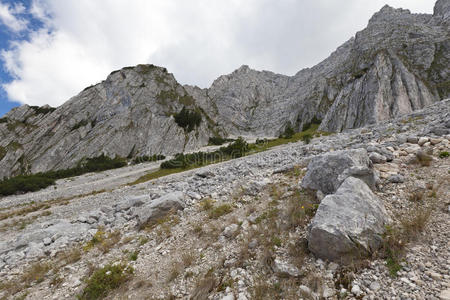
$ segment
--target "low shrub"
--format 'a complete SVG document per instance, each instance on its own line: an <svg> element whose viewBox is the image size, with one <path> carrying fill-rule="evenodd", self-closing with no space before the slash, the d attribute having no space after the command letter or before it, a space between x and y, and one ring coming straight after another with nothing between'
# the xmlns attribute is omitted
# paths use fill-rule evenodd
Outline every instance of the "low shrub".
<svg viewBox="0 0 450 300"><path fill-rule="evenodd" d="M227 204L224 204L210 209L208 214L210 219L216 219L231 212L233 210L231 205Z"/></svg>
<svg viewBox="0 0 450 300"><path fill-rule="evenodd" d="M311 121L303 125L302 131L305 131L311 128L313 124L314 125L320 125L322 121L315 116L311 119Z"/></svg>
<svg viewBox="0 0 450 300"><path fill-rule="evenodd" d="M289 122L286 126L285 130L284 131L280 136L280 138L289 139L291 139L295 133L295 132L290 123Z"/></svg>
<svg viewBox="0 0 450 300"><path fill-rule="evenodd" d="M221 145L225 143L228 140L221 137L210 137L208 141L208 144L211 145Z"/></svg>
<svg viewBox="0 0 450 300"><path fill-rule="evenodd" d="M111 265L111 264L99 269L97 269L87 281L86 286L81 294L76 297L80 300L88 300L101 299L107 296L108 293L113 290L119 288L123 284L129 280L134 271L132 267L123 265Z"/></svg>
<svg viewBox="0 0 450 300"><path fill-rule="evenodd" d="M174 115L175 121L178 125L188 132L192 131L195 127L199 126L202 120L201 113L197 111L190 110L183 106L182 110Z"/></svg>
<svg viewBox="0 0 450 300"><path fill-rule="evenodd" d="M446 158L450 156L450 153L447 151L442 151L444 152L440 152L439 157L442 158Z"/></svg>
<svg viewBox="0 0 450 300"><path fill-rule="evenodd" d="M112 169L123 167L127 164L125 160L119 157L112 159L102 154L101 156L93 158L86 159L80 162L77 167L67 169L29 175L21 175L0 181L0 195L5 196L20 193L34 192L52 185L54 185L57 179L65 178L82 175L91 172L97 172Z"/></svg>
<svg viewBox="0 0 450 300"><path fill-rule="evenodd" d="M164 160L166 157L163 155L160 154L156 155L157 154L150 156L143 155L145 156L139 156L134 158L133 160L133 164L137 164L147 162L155 162L160 160Z"/></svg>
<svg viewBox="0 0 450 300"><path fill-rule="evenodd" d="M48 106L48 107L31 106L30 106L35 112L37 114L44 114L44 115L52 112L56 110L56 108Z"/></svg>
<svg viewBox="0 0 450 300"><path fill-rule="evenodd" d="M305 144L309 144L310 143L312 139L312 135L310 134L305 134L302 136L302 140Z"/></svg>
<svg viewBox="0 0 450 300"><path fill-rule="evenodd" d="M225 147L222 147L218 150L213 152L198 152L190 154L176 154L174 159L169 160L164 162L160 165L161 169L175 169L180 168L184 169L196 166L200 166L221 161L227 160L231 158L235 158L244 156L248 151L248 145L243 138L239 137L236 141Z"/></svg>

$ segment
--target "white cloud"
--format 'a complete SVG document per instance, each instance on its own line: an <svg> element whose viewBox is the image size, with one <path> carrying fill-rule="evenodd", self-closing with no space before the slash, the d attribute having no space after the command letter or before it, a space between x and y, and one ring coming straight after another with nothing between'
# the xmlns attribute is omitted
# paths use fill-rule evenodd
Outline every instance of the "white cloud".
<svg viewBox="0 0 450 300"><path fill-rule="evenodd" d="M25 13L25 7L20 3L16 4L12 6L6 3L0 2L0 21L10 30L16 33L23 31L28 28L27 27L28 22L26 20L16 16Z"/></svg>
<svg viewBox="0 0 450 300"><path fill-rule="evenodd" d="M188 1L160 0L34 0L29 12L45 24L44 28L32 33L29 40L15 42L9 50L2 51L3 64L15 79L10 83L3 85L10 99L29 104L40 105L46 104L59 105L88 85L101 81L113 70L141 63L152 63L166 67L182 83L209 86L217 76L231 71L243 64L248 64L255 69L266 69L287 74L294 74L302 68L314 65L329 55L332 51L366 25L369 18L387 2L393 6L410 8L414 11L431 12L433 6L429 0L374 0L369 2L356 0L341 1L331 0L298 1L292 0L192 0Z"/></svg>

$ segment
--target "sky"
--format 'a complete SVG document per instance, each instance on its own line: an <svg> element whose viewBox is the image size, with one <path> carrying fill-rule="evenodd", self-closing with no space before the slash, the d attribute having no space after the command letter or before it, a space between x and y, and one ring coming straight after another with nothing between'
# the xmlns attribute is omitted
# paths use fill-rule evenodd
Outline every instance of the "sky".
<svg viewBox="0 0 450 300"><path fill-rule="evenodd" d="M365 27L373 14L386 4L396 7L408 8L415 13L433 13L434 0L220 0L34 0L0 0L0 117L13 107L23 104L59 106L88 86L102 81L114 70L143 63L150 63L167 68L180 83L208 87L218 76L229 73L244 64L258 70L269 70L280 74L292 75L304 68L313 66L327 57L339 46Z"/></svg>

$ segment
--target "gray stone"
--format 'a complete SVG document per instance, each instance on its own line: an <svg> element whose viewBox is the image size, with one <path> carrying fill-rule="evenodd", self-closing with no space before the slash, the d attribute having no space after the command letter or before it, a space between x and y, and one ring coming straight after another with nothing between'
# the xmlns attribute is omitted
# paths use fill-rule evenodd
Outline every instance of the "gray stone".
<svg viewBox="0 0 450 300"><path fill-rule="evenodd" d="M308 237L308 247L317 257L340 263L347 263L356 257L367 255L378 249L381 244L381 236L384 231L384 227L389 221L386 211L382 203L364 182L359 179L352 177L348 177L342 184L334 195L328 195L323 199L309 228Z"/></svg>
<svg viewBox="0 0 450 300"><path fill-rule="evenodd" d="M152 220L162 217L171 211L175 211L184 209L185 205L185 197L184 193L180 192L172 192L152 201L148 204L144 206L134 209L133 214L134 217L137 217L138 222L137 226L143 226Z"/></svg>
<svg viewBox="0 0 450 300"><path fill-rule="evenodd" d="M227 226L221 234L227 238L231 238L236 234L239 229L239 225L235 224L230 224L232 225Z"/></svg>
<svg viewBox="0 0 450 300"><path fill-rule="evenodd" d="M133 207L138 207L143 205L147 202L151 200L150 199L149 195L142 195L138 196L131 196L125 197L125 199L118 203L115 208L115 211L118 212L127 210Z"/></svg>
<svg viewBox="0 0 450 300"><path fill-rule="evenodd" d="M379 291L381 287L379 283L375 281L371 283L369 287L370 290L374 292L378 292Z"/></svg>
<svg viewBox="0 0 450 300"><path fill-rule="evenodd" d="M419 146L422 146L429 141L429 138L425 137L420 137L417 143L418 143Z"/></svg>
<svg viewBox="0 0 450 300"><path fill-rule="evenodd" d="M387 158L384 156L376 152L373 152L369 154L369 159L375 164L380 164L385 163L387 162Z"/></svg>
<svg viewBox="0 0 450 300"><path fill-rule="evenodd" d="M350 177L354 177L359 179L363 181L373 190L375 190L379 182L379 176L378 176L376 171L370 168L366 167L359 166L356 166L345 169L343 173L338 176L338 185L340 185L346 178Z"/></svg>
<svg viewBox="0 0 450 300"><path fill-rule="evenodd" d="M389 182L394 183L403 183L404 181L404 176L403 176L399 174L395 174L391 175L388 179Z"/></svg>
<svg viewBox="0 0 450 300"><path fill-rule="evenodd" d="M47 246L51 244L52 243L52 239L48 237L46 238L44 238L43 242L45 246Z"/></svg>
<svg viewBox="0 0 450 300"><path fill-rule="evenodd" d="M360 289L359 285L356 285L356 284L352 286L351 293L357 296L359 296L362 294L361 287Z"/></svg>
<svg viewBox="0 0 450 300"><path fill-rule="evenodd" d="M356 149L352 150L337 151L318 156L313 158L308 165L308 169L306 174L302 181L301 186L306 189L319 190L326 194L330 194L337 190L341 182L338 179L339 175L349 168L354 167L369 167L369 159L365 149Z"/></svg>
<svg viewBox="0 0 450 300"><path fill-rule="evenodd" d="M287 276L296 277L300 276L300 272L297 267L294 266L275 257L273 267L273 271L278 274L283 276Z"/></svg>
<svg viewBox="0 0 450 300"><path fill-rule="evenodd" d="M413 144L417 144L419 140L420 139L416 136L411 136L407 137L407 142Z"/></svg>

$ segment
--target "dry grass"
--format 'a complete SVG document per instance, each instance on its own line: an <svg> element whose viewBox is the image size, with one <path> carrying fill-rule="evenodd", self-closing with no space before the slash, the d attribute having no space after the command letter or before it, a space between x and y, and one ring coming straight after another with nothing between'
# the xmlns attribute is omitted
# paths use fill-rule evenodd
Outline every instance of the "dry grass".
<svg viewBox="0 0 450 300"><path fill-rule="evenodd" d="M199 203L200 207L202 211L208 211L212 209L213 208L214 200L210 198L203 198Z"/></svg>
<svg viewBox="0 0 450 300"><path fill-rule="evenodd" d="M273 282L267 280L267 278L262 277L257 280L251 291L252 295L251 299L260 300L272 299L287 300L301 299L297 293L300 283L294 279L281 279L277 281Z"/></svg>
<svg viewBox="0 0 450 300"><path fill-rule="evenodd" d="M422 202L424 199L425 191L422 189L418 189L410 193L409 198L408 196L409 201L419 203L417 202Z"/></svg>
<svg viewBox="0 0 450 300"><path fill-rule="evenodd" d="M99 228L96 233L89 242L88 242L82 247L86 251L90 251L92 248L97 247L102 253L106 253L108 252L115 246L119 243L121 239L121 235L120 231L117 230L109 233L106 233L102 227L99 227Z"/></svg>
<svg viewBox="0 0 450 300"><path fill-rule="evenodd" d="M191 266L195 259L195 258L192 252L186 252L182 254L182 259L183 265L185 268Z"/></svg>
<svg viewBox="0 0 450 300"><path fill-rule="evenodd" d="M227 204L223 204L216 207L211 208L208 212L208 215L210 219L217 219L222 216L230 213L233 209L231 205Z"/></svg>
<svg viewBox="0 0 450 300"><path fill-rule="evenodd" d="M430 166L433 160L433 158L429 155L426 153L422 151L418 151L416 154L416 158L418 162L421 166Z"/></svg>
<svg viewBox="0 0 450 300"><path fill-rule="evenodd" d="M168 274L167 281L168 283L171 282L177 278L180 274L181 270L181 266L175 262L173 262Z"/></svg>
<svg viewBox="0 0 450 300"><path fill-rule="evenodd" d="M213 275L208 272L208 274L202 279L198 281L194 290L190 298L192 300L207 300L209 295L214 289L216 287L217 283Z"/></svg>
<svg viewBox="0 0 450 300"><path fill-rule="evenodd" d="M412 212L406 213L399 217L397 226L388 226L385 231L381 253L386 259L389 270L392 276L395 277L397 273L401 268L399 262L403 256L405 251L405 246L409 243L417 240L426 226L432 213L432 206L426 207L418 205L410 211Z"/></svg>
<svg viewBox="0 0 450 300"><path fill-rule="evenodd" d="M22 282L25 286L29 286L30 284L34 282L38 282L38 283L43 281L45 276L51 268L49 264L45 263L35 263L28 269L24 272L21 278Z"/></svg>

